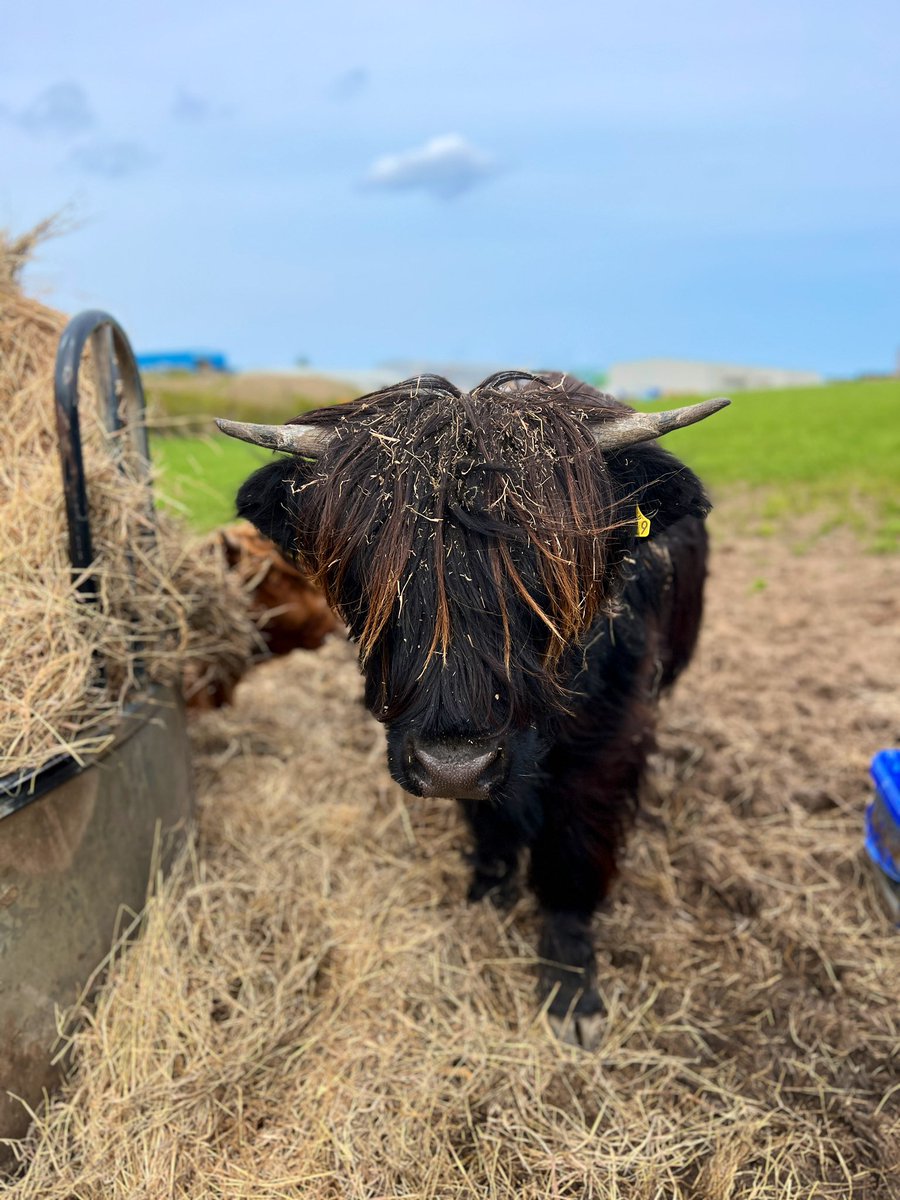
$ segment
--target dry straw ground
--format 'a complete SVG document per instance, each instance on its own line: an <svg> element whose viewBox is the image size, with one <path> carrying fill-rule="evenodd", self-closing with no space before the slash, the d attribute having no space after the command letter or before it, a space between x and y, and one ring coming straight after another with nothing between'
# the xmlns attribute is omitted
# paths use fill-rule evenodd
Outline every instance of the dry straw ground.
<svg viewBox="0 0 900 1200"><path fill-rule="evenodd" d="M120 471L112 441L102 428L88 368L82 372L81 421L100 606L80 604L70 568L53 402L53 369L57 343L67 318L21 294L17 277L37 241L49 231L49 223L16 241L0 233L0 512L0 569L3 633L0 643L0 777L47 763L62 752L85 758L110 743L115 715L133 689L138 661L145 662L153 679L177 680L189 662L195 680L218 673L238 678L258 643L240 586L228 577L220 556L197 547L171 519L154 524L148 517L148 495L138 474ZM107 666L107 684L98 683L97 661Z"/></svg>
<svg viewBox="0 0 900 1200"><path fill-rule="evenodd" d="M658 754L622 877L597 927L608 1020L599 1050L589 1053L556 1041L533 1006L534 911L527 897L508 915L464 903L463 834L452 804L405 798L385 773L382 731L364 714L351 649L342 643L264 666L240 686L236 709L202 716L194 726L199 817L196 844L146 910L143 940L120 956L72 1040L72 1080L33 1129L9 1200L122 1200L275 1198L601 1197L605 1200L752 1200L817 1197L887 1199L900 1195L900 1071L897 1011L900 951L868 875L859 837L870 753L900 737L895 638L900 609L897 559L863 556L844 535L833 535L802 557L774 541L737 538L720 516L708 619L698 659L664 709Z"/></svg>

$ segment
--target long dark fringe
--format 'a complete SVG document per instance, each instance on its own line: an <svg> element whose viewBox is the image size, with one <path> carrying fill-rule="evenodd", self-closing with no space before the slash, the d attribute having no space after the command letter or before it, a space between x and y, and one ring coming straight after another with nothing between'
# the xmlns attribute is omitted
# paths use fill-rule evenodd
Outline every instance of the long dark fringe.
<svg viewBox="0 0 900 1200"><path fill-rule="evenodd" d="M468 589L474 601L497 613L503 628L503 659L508 672L513 652L510 609L517 600L531 612L547 633L542 667L552 672L566 650L608 609L604 586L610 530L616 526L616 496L586 422L611 416L618 403L565 376L539 377L518 371L493 374L468 395L438 376L419 376L342 406L303 416L304 423L336 424L337 436L305 485L319 490L311 539L298 539L305 565L337 610L343 610L348 569L353 563L365 565L365 621L358 633L362 662L373 652L415 574L427 572L432 585L434 623L425 661L446 655L453 639L463 632L454 626L452 596Z"/></svg>

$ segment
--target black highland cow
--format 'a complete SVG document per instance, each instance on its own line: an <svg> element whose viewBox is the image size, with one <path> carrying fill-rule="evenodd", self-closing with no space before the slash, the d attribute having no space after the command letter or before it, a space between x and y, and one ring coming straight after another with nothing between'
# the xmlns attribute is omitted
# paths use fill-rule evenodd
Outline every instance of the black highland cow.
<svg viewBox="0 0 900 1200"><path fill-rule="evenodd" d="M458 798L474 839L470 899L512 900L521 850L529 848L529 880L542 909L540 992L551 1013L584 1042L593 1035L600 1009L590 919L609 888L653 737L656 700L689 660L698 636L706 569L708 500L696 475L653 442L665 431L703 418L729 402L722 399L663 414L641 414L571 377L507 372L492 376L467 395L440 377L423 376L279 428L219 422L225 433L292 454L258 470L240 489L237 509L320 584L358 642L369 710L387 729L388 762L394 778L411 794Z"/></svg>

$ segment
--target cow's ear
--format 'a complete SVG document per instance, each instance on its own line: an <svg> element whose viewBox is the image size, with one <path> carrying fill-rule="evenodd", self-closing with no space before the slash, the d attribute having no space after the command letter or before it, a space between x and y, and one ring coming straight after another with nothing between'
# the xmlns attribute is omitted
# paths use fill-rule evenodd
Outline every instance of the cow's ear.
<svg viewBox="0 0 900 1200"><path fill-rule="evenodd" d="M231 528L219 529L219 535L221 547L227 564L231 568L235 567L240 560L242 553L242 546L240 541L233 533Z"/></svg>
<svg viewBox="0 0 900 1200"><path fill-rule="evenodd" d="M623 520L632 505L637 506L650 523L648 536L652 538L685 516L705 517L712 506L701 482L696 475L673 455L652 442L638 445L607 454L607 466L617 485L617 492L623 507Z"/></svg>
<svg viewBox="0 0 900 1200"><path fill-rule="evenodd" d="M296 540L298 525L298 468L292 460L282 458L274 461L254 472L241 486L237 495L237 513L255 526L263 536L273 541L287 558L293 560L297 552Z"/></svg>

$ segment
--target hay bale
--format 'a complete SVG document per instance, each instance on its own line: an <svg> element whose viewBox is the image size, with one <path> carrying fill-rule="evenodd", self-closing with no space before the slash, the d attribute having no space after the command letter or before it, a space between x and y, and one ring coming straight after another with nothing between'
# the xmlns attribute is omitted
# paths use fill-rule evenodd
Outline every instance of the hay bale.
<svg viewBox="0 0 900 1200"><path fill-rule="evenodd" d="M0 234L0 510L0 571L3 581L3 637L0 641L0 776L43 766L63 752L82 760L109 745L116 716L137 685L138 663L144 661L151 680L177 683L189 662L207 681L218 673L239 676L259 642L239 582L230 577L222 557L198 552L183 528L170 518L161 516L154 546L144 484L136 476L119 470L101 420L88 369L82 369L80 408L99 605L79 601L68 558L67 533L54 412L53 371L58 339L67 321L63 315L24 295L18 283L21 271L36 243L52 230L49 221L17 239ZM106 666L106 681L99 680L98 662Z"/></svg>

